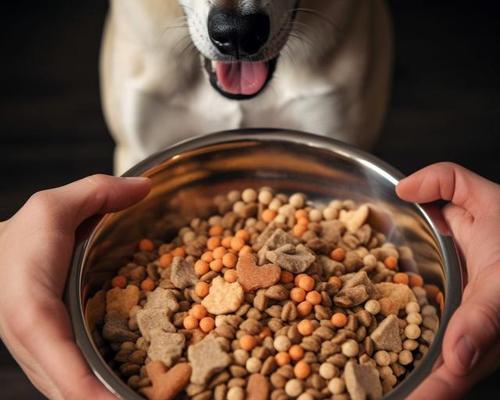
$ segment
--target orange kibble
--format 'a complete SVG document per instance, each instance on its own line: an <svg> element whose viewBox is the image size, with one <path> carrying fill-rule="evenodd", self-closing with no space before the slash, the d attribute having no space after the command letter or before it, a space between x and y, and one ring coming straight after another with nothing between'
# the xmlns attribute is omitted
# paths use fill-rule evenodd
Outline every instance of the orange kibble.
<svg viewBox="0 0 500 400"><path fill-rule="evenodd" d="M199 304L195 304L191 309L189 312L189 314L199 320L207 316L208 313L206 309L203 305Z"/></svg>
<svg viewBox="0 0 500 400"><path fill-rule="evenodd" d="M231 253L227 253L223 255L222 261L224 266L228 268L234 268L236 265L238 258L235 254Z"/></svg>
<svg viewBox="0 0 500 400"><path fill-rule="evenodd" d="M259 334L259 339L263 340L264 339L267 337L271 336L272 333L269 327L267 326L265 326L261 331Z"/></svg>
<svg viewBox="0 0 500 400"><path fill-rule="evenodd" d="M206 261L204 262L211 263L209 262L213 261L213 256L211 251L206 251L208 252L203 253L201 257L201 260Z"/></svg>
<svg viewBox="0 0 500 400"><path fill-rule="evenodd" d="M322 300L321 294L317 291L314 290L306 294L306 301L307 301L313 305L317 305L321 304Z"/></svg>
<svg viewBox="0 0 500 400"><path fill-rule="evenodd" d="M392 256L389 256L384 259L384 263L386 267L392 270L396 270L398 263L398 261L396 257Z"/></svg>
<svg viewBox="0 0 500 400"><path fill-rule="evenodd" d="M296 286L298 286L298 282L302 277L307 276L308 276L307 274L303 273L296 275L294 279L294 282Z"/></svg>
<svg viewBox="0 0 500 400"><path fill-rule="evenodd" d="M249 351L253 350L256 346L257 345L257 341L255 337L251 335L245 335L240 338L239 342L240 346L243 350Z"/></svg>
<svg viewBox="0 0 500 400"><path fill-rule="evenodd" d="M443 312L444 310L444 296L442 292L440 291L439 291L436 296L435 299L440 308L440 311Z"/></svg>
<svg viewBox="0 0 500 400"><path fill-rule="evenodd" d="M334 260L340 262L344 261L346 255L346 251L342 248L339 248L341 247L335 249L330 253L330 257Z"/></svg>
<svg viewBox="0 0 500 400"><path fill-rule="evenodd" d="M331 322L334 326L338 328L342 328L346 326L348 322L348 320L347 316L343 313L334 313L331 318Z"/></svg>
<svg viewBox="0 0 500 400"><path fill-rule="evenodd" d="M243 247L245 244L245 243L242 238L234 237L231 239L230 248L236 251L240 251Z"/></svg>
<svg viewBox="0 0 500 400"><path fill-rule="evenodd" d="M301 218L307 218L308 216L308 215L307 211L303 209L300 209L296 211L294 215L297 220Z"/></svg>
<svg viewBox="0 0 500 400"><path fill-rule="evenodd" d="M315 280L311 277L306 275L306 276L301 277L298 281L298 285L297 286L303 289L308 292L314 289L315 285Z"/></svg>
<svg viewBox="0 0 500 400"><path fill-rule="evenodd" d="M221 241L220 237L210 237L207 241L207 246L208 250L213 250L219 246L221 245Z"/></svg>
<svg viewBox="0 0 500 400"><path fill-rule="evenodd" d="M294 373L297 379L305 379L309 377L311 373L311 368L309 364L304 361L300 361L295 365L294 369Z"/></svg>
<svg viewBox="0 0 500 400"><path fill-rule="evenodd" d="M309 222L308 218L305 217L301 217L297 219L297 225L299 225L307 227L309 223Z"/></svg>
<svg viewBox="0 0 500 400"><path fill-rule="evenodd" d="M119 288L125 288L127 285L127 281L125 277L119 275L114 277L111 282L111 286L114 288L118 287Z"/></svg>
<svg viewBox="0 0 500 400"><path fill-rule="evenodd" d="M396 283L401 284L408 285L410 280L408 275L406 273L398 272L393 277L393 282Z"/></svg>
<svg viewBox="0 0 500 400"><path fill-rule="evenodd" d="M169 253L165 253L167 254L164 254L160 257L159 262L161 268L168 268L171 264L173 259L173 255Z"/></svg>
<svg viewBox="0 0 500 400"><path fill-rule="evenodd" d="M242 248L238 253L239 256L245 255L247 254L251 254L252 252L252 248L248 245L246 245L242 247Z"/></svg>
<svg viewBox="0 0 500 400"><path fill-rule="evenodd" d="M189 315L184 318L183 323L184 328L190 330L196 329L198 327L199 323L198 319L190 315Z"/></svg>
<svg viewBox="0 0 500 400"><path fill-rule="evenodd" d="M201 260L196 261L195 266L194 264L194 269L197 276L201 276L209 272L209 265L207 262L200 259Z"/></svg>
<svg viewBox="0 0 500 400"><path fill-rule="evenodd" d="M301 345L292 345L289 350L289 354L292 360L296 361L301 360L304 356L305 351L304 350Z"/></svg>
<svg viewBox="0 0 500 400"><path fill-rule="evenodd" d="M139 250L144 251L152 251L154 248L154 243L149 239L145 239L147 238L140 240L138 247L139 247Z"/></svg>
<svg viewBox="0 0 500 400"><path fill-rule="evenodd" d="M293 235L297 237L301 237L307 230L307 227L303 225L298 225L298 224L294 226L292 230Z"/></svg>
<svg viewBox="0 0 500 400"><path fill-rule="evenodd" d="M313 308L313 306L310 302L306 301L303 301L297 305L297 311L300 316L305 317L311 313Z"/></svg>
<svg viewBox="0 0 500 400"><path fill-rule="evenodd" d="M309 336L313 333L314 329L314 327L313 323L309 320L302 320L297 326L297 328L299 332L302 336Z"/></svg>
<svg viewBox="0 0 500 400"><path fill-rule="evenodd" d="M281 274L280 278L281 282L286 284L294 281L294 275L290 272L286 271L282 271Z"/></svg>
<svg viewBox="0 0 500 400"><path fill-rule="evenodd" d="M203 332L208 333L212 331L215 327L215 322L214 318L210 317L205 317L200 320L199 325L200 328Z"/></svg>
<svg viewBox="0 0 500 400"><path fill-rule="evenodd" d="M156 286L154 280L150 278L147 278L143 280L140 285L141 289L145 291L150 291L154 290L155 286Z"/></svg>
<svg viewBox="0 0 500 400"><path fill-rule="evenodd" d="M232 283L236 282L238 278L237 272L235 270L231 269L232 270L227 270L224 274L224 278L227 282Z"/></svg>
<svg viewBox="0 0 500 400"><path fill-rule="evenodd" d="M221 244L224 248L229 249L231 246L231 241L233 237L231 236L227 236L222 239Z"/></svg>
<svg viewBox="0 0 500 400"><path fill-rule="evenodd" d="M223 234L224 230L224 228L220 225L213 225L209 230L209 235L212 236L220 236Z"/></svg>
<svg viewBox="0 0 500 400"><path fill-rule="evenodd" d="M295 302L299 303L304 301L306 296L306 294L305 290L301 288L295 287L290 292L290 298Z"/></svg>
<svg viewBox="0 0 500 400"><path fill-rule="evenodd" d="M223 269L223 266L222 259L214 259L209 265L209 266L212 271L219 272Z"/></svg>
<svg viewBox="0 0 500 400"><path fill-rule="evenodd" d="M424 281L421 275L412 273L412 274L409 275L409 279L410 279L409 283L411 287L423 287L424 283Z"/></svg>
<svg viewBox="0 0 500 400"><path fill-rule="evenodd" d="M243 229L240 229L240 230L236 232L235 237L237 237L241 239L246 242L249 240L250 240L250 236L249 232Z"/></svg>
<svg viewBox="0 0 500 400"><path fill-rule="evenodd" d="M213 257L215 260L220 259L222 259L224 255L225 255L227 251L223 246L218 246L220 247L215 248L212 253Z"/></svg>
<svg viewBox="0 0 500 400"><path fill-rule="evenodd" d="M342 287L343 283L341 279L340 278L336 276L331 276L328 281L330 285L331 285L338 290Z"/></svg>
<svg viewBox="0 0 500 400"><path fill-rule="evenodd" d="M281 367L289 364L291 360L290 355L286 352L279 352L275 357L276 363Z"/></svg>
<svg viewBox="0 0 500 400"><path fill-rule="evenodd" d="M269 209L267 209L262 212L261 217L264 222L269 223L275 219L277 215L277 211Z"/></svg>
<svg viewBox="0 0 500 400"><path fill-rule="evenodd" d="M210 286L209 285L207 282L198 282L195 286L195 294L199 297L203 298L207 296L208 295Z"/></svg>
<svg viewBox="0 0 500 400"><path fill-rule="evenodd" d="M185 249L182 247L177 247L172 251L172 255L175 257L184 257L186 254Z"/></svg>

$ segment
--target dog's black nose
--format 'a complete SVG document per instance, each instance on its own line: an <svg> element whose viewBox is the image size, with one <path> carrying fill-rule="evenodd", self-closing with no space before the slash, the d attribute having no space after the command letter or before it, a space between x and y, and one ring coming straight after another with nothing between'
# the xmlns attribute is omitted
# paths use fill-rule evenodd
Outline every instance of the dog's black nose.
<svg viewBox="0 0 500 400"><path fill-rule="evenodd" d="M219 8L213 8L209 14L208 21L208 32L211 40L221 53L235 57L252 55L257 53L263 46L269 38L270 30L270 20L269 16L261 12L249 14L240 14L235 10L231 10Z"/></svg>

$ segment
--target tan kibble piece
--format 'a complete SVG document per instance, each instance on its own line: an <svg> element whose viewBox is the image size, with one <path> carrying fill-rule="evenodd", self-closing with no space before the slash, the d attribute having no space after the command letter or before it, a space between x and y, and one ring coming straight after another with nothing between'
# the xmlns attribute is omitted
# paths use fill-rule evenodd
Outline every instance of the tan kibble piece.
<svg viewBox="0 0 500 400"><path fill-rule="evenodd" d="M391 299L396 306L398 310L405 309L408 303L416 301L416 297L410 288L406 285L387 282L383 282L375 285L376 289L380 292L381 296L387 298Z"/></svg>
<svg viewBox="0 0 500 400"><path fill-rule="evenodd" d="M400 352L398 358L399 363L404 366L409 365L412 361L413 363L413 356L410 350L404 350Z"/></svg>
<svg viewBox="0 0 500 400"><path fill-rule="evenodd" d="M369 207L365 204L356 209L352 211L341 210L339 216L339 220L345 225L349 232L355 233L367 220L369 215Z"/></svg>
<svg viewBox="0 0 500 400"><path fill-rule="evenodd" d="M338 395L344 392L345 390L345 383L343 379L338 377L334 377L329 383L328 386L329 391L334 395Z"/></svg>
<svg viewBox="0 0 500 400"><path fill-rule="evenodd" d="M188 261L182 257L174 257L170 268L171 272L170 279L174 286L180 289L184 289L191 286L195 285L197 283L198 279L196 275L194 267L194 263Z"/></svg>
<svg viewBox="0 0 500 400"><path fill-rule="evenodd" d="M172 367L180 357L184 348L185 343L185 339L184 335L176 333L167 333L160 329L154 329L149 331L151 342L147 352L149 358L153 361L160 361L168 367Z"/></svg>
<svg viewBox="0 0 500 400"><path fill-rule="evenodd" d="M404 331L407 338L415 340L419 338L421 334L421 330L419 326L415 324L410 324L406 326L405 331Z"/></svg>
<svg viewBox="0 0 500 400"><path fill-rule="evenodd" d="M124 318L128 318L130 310L136 305L138 304L140 297L140 290L137 286L133 285L129 285L124 289L116 287L108 291L106 295L106 313L116 313Z"/></svg>
<svg viewBox="0 0 500 400"><path fill-rule="evenodd" d="M140 392L150 400L171 400L182 390L186 387L189 382L191 374L191 366L187 363L179 363L169 370L167 371L164 365L158 361L153 361L146 365L146 370L152 386L141 389Z"/></svg>
<svg viewBox="0 0 500 400"><path fill-rule="evenodd" d="M319 373L321 377L327 380L329 380L333 378L337 375L337 369L333 364L325 362L326 363L321 364L319 369Z"/></svg>
<svg viewBox="0 0 500 400"><path fill-rule="evenodd" d="M204 385L217 373L225 369L230 364L231 360L229 356L221 347L220 343L213 337L209 335L204 339L196 344L192 345L188 348L188 358L193 370L191 377L191 382L195 384Z"/></svg>
<svg viewBox="0 0 500 400"><path fill-rule="evenodd" d="M269 396L270 387L269 386L269 382L267 378L261 374L253 373L248 380L247 389L246 400L267 400Z"/></svg>
<svg viewBox="0 0 500 400"><path fill-rule="evenodd" d="M422 316L417 312L412 312L407 315L406 320L409 324L413 324L418 325L422 324L423 320L422 321Z"/></svg>
<svg viewBox="0 0 500 400"><path fill-rule="evenodd" d="M213 280L208 295L203 299L202 304L207 309L209 313L216 315L227 314L237 311L243 302L244 298L244 294L241 285L237 282L229 283L219 276Z"/></svg>
<svg viewBox="0 0 500 400"><path fill-rule="evenodd" d="M284 352L288 351L291 346L291 342L289 338L287 336L281 335L282 336L277 336L274 340L274 348L279 352Z"/></svg>
<svg viewBox="0 0 500 400"><path fill-rule="evenodd" d="M249 356L248 352L242 349L236 349L233 354L233 358L237 365L244 366L249 358Z"/></svg>
<svg viewBox="0 0 500 400"><path fill-rule="evenodd" d="M420 311L420 307L418 303L419 302L414 302L412 301L407 304L405 309L407 314L414 313L419 313Z"/></svg>
<svg viewBox="0 0 500 400"><path fill-rule="evenodd" d="M178 311L179 305L174 293L172 290L158 287L153 291L147 293L147 301L144 307L145 310L156 309L166 311L169 316L174 313Z"/></svg>
<svg viewBox="0 0 500 400"><path fill-rule="evenodd" d="M359 351L359 347L358 343L354 340L350 339L345 342L341 345L342 353L347 357L354 357L358 355Z"/></svg>
<svg viewBox="0 0 500 400"><path fill-rule="evenodd" d="M142 335L147 341L151 341L150 331L157 329L172 333L176 332L175 326L171 323L167 315L166 311L159 309L145 309L138 311L136 317L138 326Z"/></svg>
<svg viewBox="0 0 500 400"><path fill-rule="evenodd" d="M401 338L399 332L399 325L398 318L394 315L391 314L383 320L373 332L370 336L378 350L386 350L391 351L398 352L402 350L402 343Z"/></svg>
<svg viewBox="0 0 500 400"><path fill-rule="evenodd" d="M366 302L364 307L366 311L368 311L370 314L375 315L379 313L380 311L380 305L378 301L373 299L371 299Z"/></svg>
<svg viewBox="0 0 500 400"><path fill-rule="evenodd" d="M236 270L238 274L238 281L244 291L249 292L261 288L267 288L275 284L279 281L281 274L281 270L279 266L271 264L263 265L265 266L256 266L255 257L251 254L240 255L237 263Z"/></svg>
<svg viewBox="0 0 500 400"><path fill-rule="evenodd" d="M298 397L303 391L303 385L301 381L297 379L291 379L286 383L285 387L285 391L288 396L293 397Z"/></svg>
<svg viewBox="0 0 500 400"><path fill-rule="evenodd" d="M378 351L374 354L374 358L376 362L378 365L383 367L385 366L389 366L391 362L391 358L388 352L383 350L379 351Z"/></svg>
<svg viewBox="0 0 500 400"><path fill-rule="evenodd" d="M245 391L242 387L238 386L232 386L228 391L227 396L227 400L245 400Z"/></svg>
<svg viewBox="0 0 500 400"><path fill-rule="evenodd" d="M259 359L255 357L252 357L248 359L245 365L248 372L250 373L254 373L259 372L262 366L262 361Z"/></svg>
<svg viewBox="0 0 500 400"><path fill-rule="evenodd" d="M377 400L382 398L383 394L378 371L374 368L367 365L357 365L354 361L350 361L345 365L344 376L347 390L352 400L367 400L365 399Z"/></svg>

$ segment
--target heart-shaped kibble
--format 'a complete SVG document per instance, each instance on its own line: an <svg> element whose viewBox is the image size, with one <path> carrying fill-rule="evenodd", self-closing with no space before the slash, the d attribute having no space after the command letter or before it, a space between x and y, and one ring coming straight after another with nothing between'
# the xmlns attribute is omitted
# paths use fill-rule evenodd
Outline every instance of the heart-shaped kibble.
<svg viewBox="0 0 500 400"><path fill-rule="evenodd" d="M273 285L279 281L281 273L281 269L279 266L272 264L268 264L261 266L257 266L255 256L251 254L244 254L239 257L236 268L238 276L238 281L243 288L245 292L250 292L250 291L262 288L267 288Z"/></svg>

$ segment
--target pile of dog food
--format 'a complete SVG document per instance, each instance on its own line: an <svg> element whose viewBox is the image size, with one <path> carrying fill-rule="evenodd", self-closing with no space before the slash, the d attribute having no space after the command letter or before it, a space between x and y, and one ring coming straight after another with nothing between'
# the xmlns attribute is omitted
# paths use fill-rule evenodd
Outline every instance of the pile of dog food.
<svg viewBox="0 0 500 400"><path fill-rule="evenodd" d="M275 194L271 188L230 192L227 196L215 198L219 213L207 219L193 219L169 244L145 238L139 242L137 251L106 287L90 300L87 308L88 318L95 327L95 338L113 368L129 386L150 400L167 400L175 397L199 400L288 399L308 400L330 398L337 400L380 399L402 381L427 352L439 324L437 308L443 303L443 296L436 286L424 284L422 277L415 273L399 271L402 265L415 265L411 249L388 242L385 236L370 225L371 205L336 200L325 206L310 203L303 194Z"/></svg>

